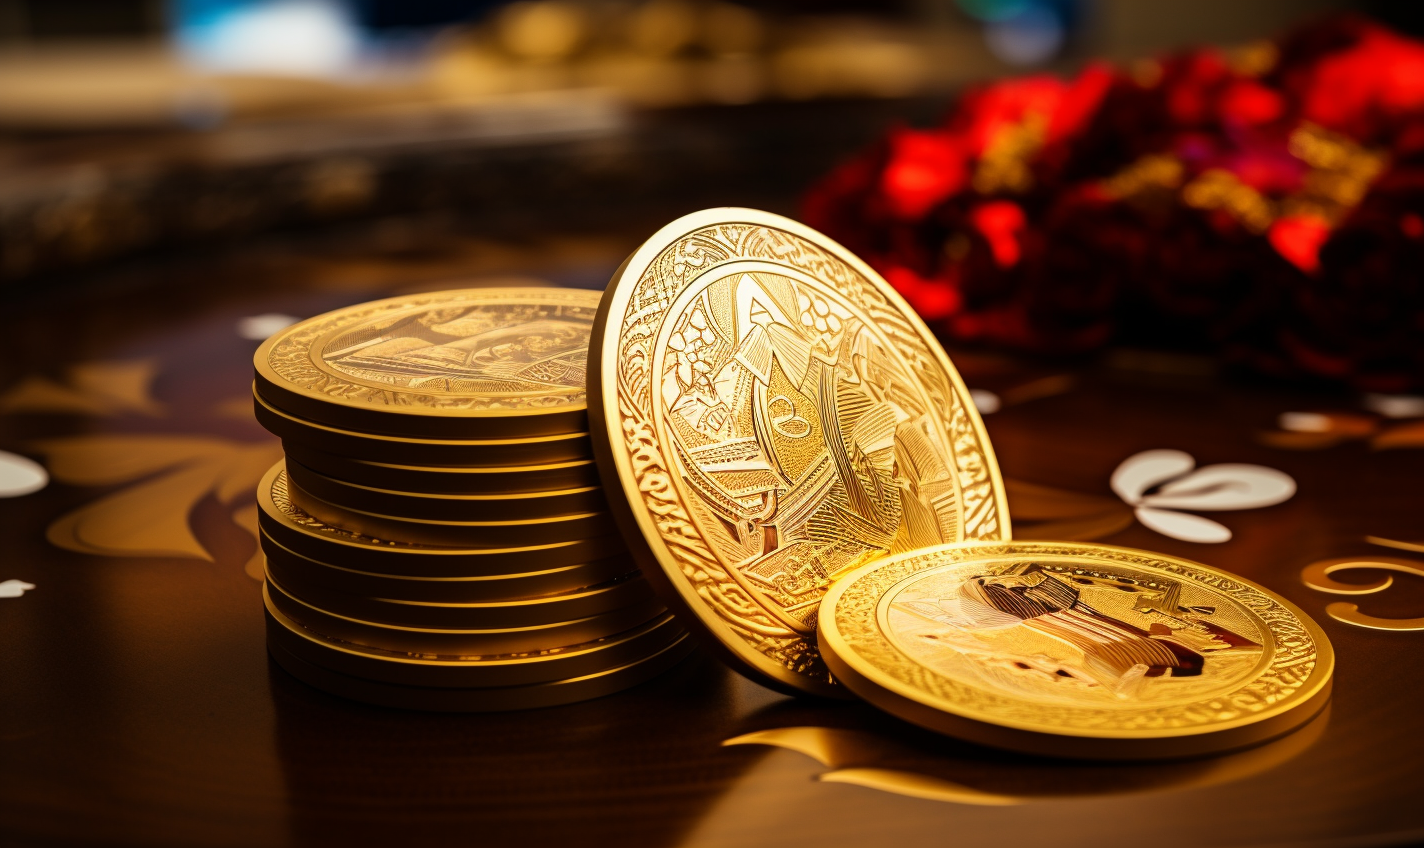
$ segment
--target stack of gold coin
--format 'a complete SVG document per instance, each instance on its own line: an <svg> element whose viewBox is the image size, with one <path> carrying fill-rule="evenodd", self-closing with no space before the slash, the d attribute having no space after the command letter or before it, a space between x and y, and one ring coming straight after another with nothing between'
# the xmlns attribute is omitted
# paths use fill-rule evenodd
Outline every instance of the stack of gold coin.
<svg viewBox="0 0 1424 848"><path fill-rule="evenodd" d="M679 660L690 649L684 632L643 579L612 522L588 441L584 372L597 292L546 288L459 290L384 300L332 312L289 327L264 343L255 356L254 404L258 421L282 439L286 456L259 485L261 544L267 560L266 602L269 650L282 667L319 688L369 702L412 708L479 711L553 705L605 694L644 680Z"/></svg>

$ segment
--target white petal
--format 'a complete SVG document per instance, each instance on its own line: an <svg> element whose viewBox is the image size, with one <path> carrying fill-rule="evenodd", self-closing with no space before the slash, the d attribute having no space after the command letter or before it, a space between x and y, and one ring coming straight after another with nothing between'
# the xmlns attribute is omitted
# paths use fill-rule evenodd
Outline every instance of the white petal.
<svg viewBox="0 0 1424 848"><path fill-rule="evenodd" d="M1391 418L1404 418L1424 416L1424 397L1413 395L1366 394L1362 403L1366 408L1383 416Z"/></svg>
<svg viewBox="0 0 1424 848"><path fill-rule="evenodd" d="M25 591L36 589L35 585L16 579L11 579L0 582L0 598L13 598L22 596Z"/></svg>
<svg viewBox="0 0 1424 848"><path fill-rule="evenodd" d="M1315 433L1329 432L1333 426L1330 417L1320 413L1291 411L1282 413L1278 418L1278 427L1284 431Z"/></svg>
<svg viewBox="0 0 1424 848"><path fill-rule="evenodd" d="M296 323L299 319L290 315L275 313L266 313L262 314L244 317L238 321L236 329L238 335L246 339L261 341L292 324Z"/></svg>
<svg viewBox="0 0 1424 848"><path fill-rule="evenodd" d="M1111 488L1127 503L1135 505L1140 501L1143 492L1160 483L1185 474L1194 468L1195 462L1191 455L1177 450L1158 449L1141 452L1124 460L1113 473L1111 480Z"/></svg>
<svg viewBox="0 0 1424 848"><path fill-rule="evenodd" d="M1290 476L1278 470L1263 466L1247 464L1218 464L1200 468L1192 473L1164 485L1157 493L1142 499L1141 503L1148 506L1201 510L1226 510L1259 508L1285 502L1296 492L1296 483Z"/></svg>
<svg viewBox="0 0 1424 848"><path fill-rule="evenodd" d="M0 450L0 497L13 497L29 494L43 489L49 481L49 476L41 465L25 457Z"/></svg>
<svg viewBox="0 0 1424 848"><path fill-rule="evenodd" d="M994 413L1000 410L1002 404L999 396L993 392L981 389L971 389L969 394L978 412L985 415Z"/></svg>
<svg viewBox="0 0 1424 848"><path fill-rule="evenodd" d="M1150 529L1178 540L1202 543L1220 543L1228 541L1232 535L1230 529L1215 521L1194 515L1168 510L1140 507L1134 511L1139 521Z"/></svg>

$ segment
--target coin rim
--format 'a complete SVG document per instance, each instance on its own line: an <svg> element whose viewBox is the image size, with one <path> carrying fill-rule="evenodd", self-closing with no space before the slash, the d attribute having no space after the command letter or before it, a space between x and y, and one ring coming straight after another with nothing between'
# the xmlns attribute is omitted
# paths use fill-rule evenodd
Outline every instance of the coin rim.
<svg viewBox="0 0 1424 848"><path fill-rule="evenodd" d="M577 425L587 418L587 389L583 401L528 409L452 409L432 405L376 407L367 401L354 402L344 397L317 392L290 383L270 366L271 351L294 333L358 309L374 312L391 305L427 298L428 303L411 303L410 310L446 303L459 303L464 298L479 295L475 300L495 300L502 296L515 303L518 296L534 292L588 294L592 302L598 294L595 290L552 286L526 287L460 288L385 298L334 309L284 328L266 339L253 355L255 381L269 389L267 396L306 417L343 428L351 426L396 426L409 427L396 432L414 435L434 435L456 431L463 421L466 427L477 422L494 430L549 435L577 431ZM313 344L360 322L354 319L346 324L338 322L313 340ZM430 395L392 387L387 392L412 398ZM375 388L346 374L343 379L366 388ZM313 361L312 365L324 374L329 372ZM346 416L331 414L340 409ZM387 314L406 311L391 309ZM596 308L590 301L586 308ZM305 353L310 358L311 346Z"/></svg>
<svg viewBox="0 0 1424 848"><path fill-rule="evenodd" d="M778 229L798 237L837 257L878 289L918 333L949 378L982 445L1003 540L1011 539L1011 524L1004 487L993 446L967 388L942 345L913 308L883 277L843 245L808 226L773 213L738 207L721 207L690 213L662 227L625 260L613 274L599 306L591 334L588 395L590 439L605 489L626 491L633 471L625 452L614 450L611 434L621 427L616 388L618 338L609 332L610 315L625 314L635 283L645 269L675 241L705 227L740 224ZM782 692L848 699L854 696L832 681L819 681L773 661L730 630L717 614L706 606L680 572L646 509L635 509L629 498L609 497L610 510L640 568L668 604L730 664L749 678ZM800 637L815 648L814 635ZM606 391L605 380L615 383Z"/></svg>
<svg viewBox="0 0 1424 848"><path fill-rule="evenodd" d="M304 526L293 521L280 510L272 496L272 489L279 477L285 474L284 461L279 460L264 474L257 491L259 525L277 542L287 549L320 562L333 555L350 564L360 564L368 573L415 577L467 577L510 576L528 572L537 567L543 569L596 562L626 556L626 545L618 534L568 542L548 543L526 547L478 548L394 542L332 527L316 518L311 518L327 527L326 531ZM363 541L339 538L337 533L347 533Z"/></svg>
<svg viewBox="0 0 1424 848"><path fill-rule="evenodd" d="M517 438L476 440L401 436L352 430L307 419L283 410L261 393L253 383L254 415L259 424L284 442L291 441L302 447L318 450L359 455L392 464L405 463L439 468L439 459L451 467L475 467L502 469L544 463L551 464L587 459L590 452L580 441L587 441L587 431ZM487 462L490 456L506 458L510 463L500 464Z"/></svg>
<svg viewBox="0 0 1424 848"><path fill-rule="evenodd" d="M1145 550L1090 542L1018 541L953 543L908 552L863 565L836 580L824 598L818 616L817 638L824 657L838 679L859 696L883 710L920 726L973 742L1033 754L1112 760L1151 759L1216 753L1266 741L1294 729L1313 718L1327 703L1333 686L1335 660L1333 646L1320 625L1294 603L1254 581L1183 557ZM995 720L992 716L958 709L901 683L864 659L847 644L836 625L835 610L839 601L857 581L877 570L925 555L964 552L964 556L938 559L931 568L975 559L979 550L991 555L1017 556L1032 555L1069 559L1079 555L1088 560L1100 552L1145 556L1182 565L1234 581L1258 591L1291 612L1317 643L1317 665L1309 680L1295 695L1258 713L1220 724L1171 729L1170 733L1141 730L1082 731L1069 728L1049 730L1019 722ZM1064 554L1063 548L1078 548L1077 553Z"/></svg>

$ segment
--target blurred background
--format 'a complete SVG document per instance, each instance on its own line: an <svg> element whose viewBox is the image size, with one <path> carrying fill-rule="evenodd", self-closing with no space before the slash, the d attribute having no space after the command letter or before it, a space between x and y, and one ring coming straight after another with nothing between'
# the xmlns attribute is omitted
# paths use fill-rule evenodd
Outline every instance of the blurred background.
<svg viewBox="0 0 1424 848"><path fill-rule="evenodd" d="M676 214L712 204L756 205L794 214L802 192L834 164L896 125L933 122L965 84L1034 71L1070 73L1095 56L1123 62L1192 44L1244 45L1334 11L1359 10L1405 33L1420 33L1424 17L1419 4L1325 0L964 0L712 2L700 0L168 0L0 0L0 288L161 249L195 249L269 232L387 220L494 234L607 225L647 231Z"/></svg>

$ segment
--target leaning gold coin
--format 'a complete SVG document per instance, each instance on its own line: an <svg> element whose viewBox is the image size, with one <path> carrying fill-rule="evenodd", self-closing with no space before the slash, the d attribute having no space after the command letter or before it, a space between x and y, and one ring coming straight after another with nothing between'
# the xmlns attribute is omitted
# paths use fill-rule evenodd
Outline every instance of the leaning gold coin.
<svg viewBox="0 0 1424 848"><path fill-rule="evenodd" d="M305 418L338 427L400 436L478 438L551 435L584 431L586 419L585 373L589 332L599 297L597 292L556 288L493 288L456 290L391 298L336 310L284 328L265 342L253 357L259 391L279 407Z"/></svg>
<svg viewBox="0 0 1424 848"><path fill-rule="evenodd" d="M676 220L654 235L616 273L600 305L592 336L590 364L590 433L603 479L621 481L626 498L610 497L610 507L643 570L689 623L697 623L740 669L777 689L845 696L818 656L813 634L818 604L836 573L899 552L948 542L1009 539L1008 513L993 451L969 394L942 348L910 306L870 267L824 235L787 219L756 210L711 209Z"/></svg>
<svg viewBox="0 0 1424 848"><path fill-rule="evenodd" d="M917 724L978 743L1036 754L1098 759L1140 759L1203 755L1257 743L1287 732L1312 718L1328 700L1334 663L1331 645L1319 626L1294 605L1259 585L1201 564L1157 553L1099 545L1059 542L945 545L868 564L837 580L822 602L818 639L828 666L849 689L882 709Z"/></svg>

